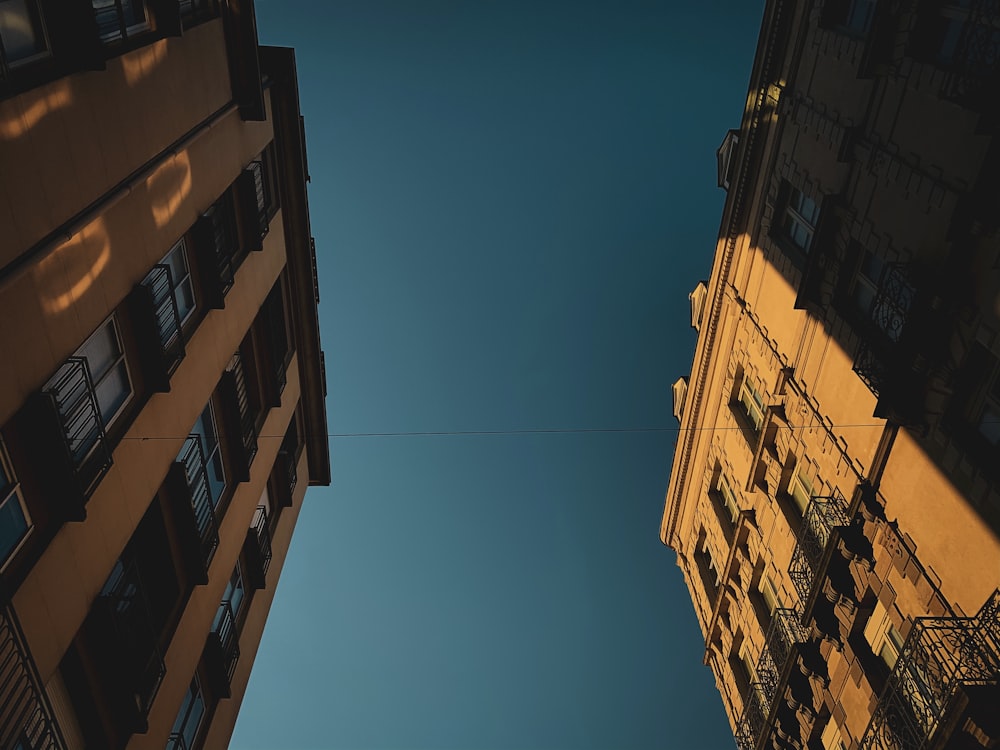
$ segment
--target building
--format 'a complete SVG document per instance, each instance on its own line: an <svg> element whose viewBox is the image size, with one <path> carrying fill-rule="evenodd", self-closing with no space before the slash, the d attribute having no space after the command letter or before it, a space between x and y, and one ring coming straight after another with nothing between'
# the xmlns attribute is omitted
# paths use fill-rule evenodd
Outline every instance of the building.
<svg viewBox="0 0 1000 750"><path fill-rule="evenodd" d="M728 191L710 277L691 294L692 325L699 331L691 373L674 384L674 412L681 424L662 520L661 540L676 552L705 640L705 663L713 672L740 749L910 750L1000 747L1000 484L1000 283L998 102L1000 22L995 1L767 0L742 123L727 134L718 153L719 185Z"/></svg>
<svg viewBox="0 0 1000 750"><path fill-rule="evenodd" d="M259 47L252 0L7 0L0 7L0 376L0 748L220 748L228 743L307 485L330 484L324 365L317 318L318 287L307 200L308 172L294 56L290 49Z"/></svg>

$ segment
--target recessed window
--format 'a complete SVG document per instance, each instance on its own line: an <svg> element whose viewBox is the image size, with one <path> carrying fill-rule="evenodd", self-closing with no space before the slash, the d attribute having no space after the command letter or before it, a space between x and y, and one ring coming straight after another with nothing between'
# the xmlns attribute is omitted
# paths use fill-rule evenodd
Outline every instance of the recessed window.
<svg viewBox="0 0 1000 750"><path fill-rule="evenodd" d="M197 419L191 433L199 436L204 454L207 474L209 479L209 490L211 495L213 506L217 506L226 487L226 476L216 422L211 401Z"/></svg>
<svg viewBox="0 0 1000 750"><path fill-rule="evenodd" d="M740 382L737 400L752 425L755 432L759 433L763 425L765 408L763 396L753 378L745 373Z"/></svg>
<svg viewBox="0 0 1000 750"><path fill-rule="evenodd" d="M759 588L760 592L768 611L769 615L773 616L775 611L779 605L779 601L777 591L773 581L768 574L764 573L761 577Z"/></svg>
<svg viewBox="0 0 1000 750"><path fill-rule="evenodd" d="M886 664L890 671L894 668L899 658L903 645L903 639L899 631L890 623L886 629L882 637L881 646L879 650L879 656Z"/></svg>
<svg viewBox="0 0 1000 750"><path fill-rule="evenodd" d="M49 52L43 20L36 0L0 0L0 48L4 62L11 68L48 56Z"/></svg>
<svg viewBox="0 0 1000 750"><path fill-rule="evenodd" d="M195 675L184 698L172 729L171 734L166 746L166 750L190 750L194 747L206 710L205 702L198 677Z"/></svg>
<svg viewBox="0 0 1000 750"><path fill-rule="evenodd" d="M814 201L799 190L789 186L787 196L780 220L780 226L781 232L787 240L804 253L808 253L812 244L819 216L819 207Z"/></svg>
<svg viewBox="0 0 1000 750"><path fill-rule="evenodd" d="M876 0L827 0L824 10L824 23L848 34L860 37L866 35L872 26L876 4Z"/></svg>
<svg viewBox="0 0 1000 750"><path fill-rule="evenodd" d="M111 426L132 394L131 382L116 319L112 317L87 340L74 356L86 358L105 427Z"/></svg>
<svg viewBox="0 0 1000 750"><path fill-rule="evenodd" d="M804 515L814 493L812 468L805 461L798 461L788 485L788 491L800 513Z"/></svg>
<svg viewBox="0 0 1000 750"><path fill-rule="evenodd" d="M196 301L185 242L183 237L160 262L169 268L172 288L171 292L177 305L178 313L182 323L186 322L196 307Z"/></svg>
<svg viewBox="0 0 1000 750"><path fill-rule="evenodd" d="M0 443L0 569L16 551L27 536L31 528L30 518L28 514L15 477L2 443Z"/></svg>
<svg viewBox="0 0 1000 750"><path fill-rule="evenodd" d="M101 41L106 43L119 41L150 29L145 0L92 0L92 5Z"/></svg>
<svg viewBox="0 0 1000 750"><path fill-rule="evenodd" d="M735 522L740 512L734 493L725 474L720 473L716 486L717 491L720 499L729 516L731 521Z"/></svg>
<svg viewBox="0 0 1000 750"><path fill-rule="evenodd" d="M1000 25L990 13L976 13L972 0L952 0L929 7L921 16L915 33L919 48L917 52L942 67L967 72L987 72L996 66L996 48L1000 41Z"/></svg>

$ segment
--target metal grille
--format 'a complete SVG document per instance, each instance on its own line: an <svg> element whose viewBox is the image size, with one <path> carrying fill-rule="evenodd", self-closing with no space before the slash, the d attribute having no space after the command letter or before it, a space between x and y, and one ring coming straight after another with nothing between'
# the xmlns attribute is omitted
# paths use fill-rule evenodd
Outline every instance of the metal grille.
<svg viewBox="0 0 1000 750"><path fill-rule="evenodd" d="M240 654L235 615L229 600L221 602L219 609L218 621L212 632L221 647L222 663L223 671L226 677L227 683L231 683Z"/></svg>
<svg viewBox="0 0 1000 750"><path fill-rule="evenodd" d="M1000 0L972 0L968 6L968 17L961 30L952 59L953 70L946 79L942 89L943 96L958 100L995 95L994 89L1000 61Z"/></svg>
<svg viewBox="0 0 1000 750"><path fill-rule="evenodd" d="M219 542L218 530L210 488L208 473L201 437L193 433L185 441L179 459L184 468L186 481L190 494L198 532L202 559L207 567L213 557Z"/></svg>
<svg viewBox="0 0 1000 750"><path fill-rule="evenodd" d="M258 506L255 511L252 523L251 528L256 538L258 548L260 552L262 572L266 573L272 556L270 532L269 530L267 510L265 506Z"/></svg>
<svg viewBox="0 0 1000 750"><path fill-rule="evenodd" d="M120 560L102 594L102 599L109 608L114 626L116 644L129 671L130 685L135 697L135 705L144 717L148 714L166 672L166 667L156 639L156 632L145 596L138 568L134 561L126 567Z"/></svg>
<svg viewBox="0 0 1000 750"><path fill-rule="evenodd" d="M761 736L768 719L770 704L764 687L759 683L753 683L751 687L743 712L738 723L735 737L739 750L755 750L757 739Z"/></svg>
<svg viewBox="0 0 1000 750"><path fill-rule="evenodd" d="M253 177L258 223L258 227L261 238L267 234L269 225L268 218L268 209L270 202L269 197L269 192L263 160L259 159L251 162L248 167L252 173Z"/></svg>
<svg viewBox="0 0 1000 750"><path fill-rule="evenodd" d="M800 601L804 603L808 601L823 557L833 529L849 525L846 503L838 490L834 490L834 494L830 496L812 498L808 506L799 531L797 541L789 568L789 574L798 594Z"/></svg>
<svg viewBox="0 0 1000 750"><path fill-rule="evenodd" d="M52 399L59 419L63 440L71 460L75 477L85 497L89 497L112 464L111 449L106 436L104 422L86 357L69 357L57 371L43 391Z"/></svg>
<svg viewBox="0 0 1000 750"><path fill-rule="evenodd" d="M165 264L155 265L142 283L150 292L152 301L155 326L160 347L168 372L172 372L184 357L185 352L182 334L182 324L170 267Z"/></svg>
<svg viewBox="0 0 1000 750"><path fill-rule="evenodd" d="M65 743L60 732L43 686L35 668L12 606L7 605L0 608L0 747L6 748L27 747L36 750L64 750Z"/></svg>
<svg viewBox="0 0 1000 750"><path fill-rule="evenodd" d="M236 392L236 397L240 423L241 441L246 452L248 464L252 463L258 449L255 416L250 400L242 354L237 350L230 363L229 370L233 376Z"/></svg>
<svg viewBox="0 0 1000 750"><path fill-rule="evenodd" d="M945 724L951 699L960 685L996 684L1000 676L1000 590L996 590L977 615L970 618L917 618L905 642L860 745L861 750L923 750L929 747L937 729Z"/></svg>

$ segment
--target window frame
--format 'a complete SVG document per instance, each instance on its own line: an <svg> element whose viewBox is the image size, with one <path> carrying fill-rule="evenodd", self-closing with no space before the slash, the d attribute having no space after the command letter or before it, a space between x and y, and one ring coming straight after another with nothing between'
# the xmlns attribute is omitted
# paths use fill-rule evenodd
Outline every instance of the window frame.
<svg viewBox="0 0 1000 750"><path fill-rule="evenodd" d="M108 4L104 8L110 7L115 9L119 22L118 28L114 35L105 35L100 33L100 28L98 25L98 41L105 47L118 44L127 44L143 34L155 30L150 17L150 8L147 0L107 0ZM141 8L144 19L142 23L128 25L126 20L124 4L126 2ZM95 17L99 9L93 4L102 0L91 0L91 4Z"/></svg>
<svg viewBox="0 0 1000 750"><path fill-rule="evenodd" d="M218 420L215 414L215 410L212 397L206 405L200 413L192 426L190 434L199 436L205 463L205 469L208 474L209 482L209 490L214 510L218 513L230 484L226 466L226 457L223 452ZM214 443L212 450L208 449L208 436L197 429L207 412L213 433ZM217 457L218 465L222 475L221 485L217 498L212 491L213 484L212 467L214 457Z"/></svg>
<svg viewBox="0 0 1000 750"><path fill-rule="evenodd" d="M779 229L782 239L793 246L800 253L804 256L811 252L820 219L821 209L820 203L816 201L802 190L787 183L785 193L781 206ZM802 229L808 235L803 245L796 239L794 230L790 228L789 224ZM809 217L804 212L805 202L811 204L812 209Z"/></svg>
<svg viewBox="0 0 1000 750"><path fill-rule="evenodd" d="M95 395L104 425L105 430L110 429L121 416L135 395L135 385L129 365L120 326L117 321L117 313L113 313L91 334L72 356L86 359ZM83 355L83 350L110 324L114 335L114 342L118 350L113 362L100 377L96 377L90 363L90 359ZM128 392L125 398L115 411L110 418L105 419L102 405L98 396L98 390L108 375L119 365L124 365L125 374L128 385Z"/></svg>
<svg viewBox="0 0 1000 750"><path fill-rule="evenodd" d="M781 604L777 588L773 580L768 573L762 572L757 588L763 601L770 617L774 616L775 611L779 608Z"/></svg>
<svg viewBox="0 0 1000 750"><path fill-rule="evenodd" d="M740 407L741 413L745 417L755 436L759 436L763 430L767 409L766 401L763 394L759 388L755 378L749 373L744 370L736 391L735 404ZM754 418L754 406L759 414L759 418Z"/></svg>
<svg viewBox="0 0 1000 750"><path fill-rule="evenodd" d="M191 321L199 306L199 302L195 280L192 270L192 264L189 257L186 238L182 236L163 257L158 264L167 266L170 270L171 293L179 313L181 308L180 300L177 293L179 288L186 283L190 291L192 305L185 315L179 315L182 329ZM175 279L173 266L169 261L170 257L180 249L180 257L185 273L184 277L179 280Z"/></svg>
<svg viewBox="0 0 1000 750"><path fill-rule="evenodd" d="M741 512L740 507L728 478L725 473L720 471L718 479L716 480L715 489L722 501L722 506L728 512L731 523L735 524Z"/></svg>
<svg viewBox="0 0 1000 750"><path fill-rule="evenodd" d="M810 463L803 459L796 460L796 462L786 488L786 493L792 500L795 507L799 510L800 516L804 517L811 502L816 495L816 473ZM795 490L799 488L808 491L804 504L800 503L800 499Z"/></svg>
<svg viewBox="0 0 1000 750"><path fill-rule="evenodd" d="M52 49L48 31L44 16L38 0L22 0L28 12L28 21L32 28L32 32L40 38L43 49L28 56L19 58L15 60L10 60L1 35L0 36L0 72L11 72L39 61L52 58ZM5 3L17 0L0 0L0 10Z"/></svg>
<svg viewBox="0 0 1000 750"><path fill-rule="evenodd" d="M166 750L176 750L181 747L190 750L196 746L207 716L209 707L204 691L202 690L200 678L196 672L183 699L167 740ZM190 743L185 729L194 707L200 700L201 706L201 712L190 734ZM179 736L183 738L180 745L175 738Z"/></svg>
<svg viewBox="0 0 1000 750"><path fill-rule="evenodd" d="M8 454L2 440L0 440L0 474L6 481L6 485L0 485L0 514L4 510L8 503L17 502L24 520L24 529L17 540L5 554L0 548L0 572L6 569L7 565L14 559L30 537L34 528L32 519Z"/></svg>

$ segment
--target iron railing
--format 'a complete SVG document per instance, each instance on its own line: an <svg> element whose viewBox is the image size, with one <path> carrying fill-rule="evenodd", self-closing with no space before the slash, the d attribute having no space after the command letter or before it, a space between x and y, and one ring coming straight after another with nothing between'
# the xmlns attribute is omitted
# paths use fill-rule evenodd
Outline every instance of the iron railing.
<svg viewBox="0 0 1000 750"><path fill-rule="evenodd" d="M789 574L803 605L808 601L820 569L821 563L834 528L848 526L850 521L843 496L835 488L833 496L813 497L808 505L801 525L789 568Z"/></svg>
<svg viewBox="0 0 1000 750"><path fill-rule="evenodd" d="M9 604L0 607L0 747L7 748L27 747L36 750L65 750L65 744L46 693L32 659L13 608Z"/></svg>
<svg viewBox="0 0 1000 750"><path fill-rule="evenodd" d="M145 0L91 0L99 35L102 42L113 42L123 40L136 32L148 29Z"/></svg>
<svg viewBox="0 0 1000 750"><path fill-rule="evenodd" d="M121 655L128 674L129 688L133 693L136 707L142 716L147 716L166 672L165 661L157 643L156 632L137 565L133 562L126 566L119 560L101 594L101 599L109 609L114 629L114 642Z"/></svg>
<svg viewBox="0 0 1000 750"><path fill-rule="evenodd" d="M787 665L792 657L794 646L805 641L809 633L800 624L800 614L792 608L776 608L771 615L771 621L765 637L765 642L756 666L756 681L753 685L738 724L736 737L740 750L753 750L767 727L771 708L781 691Z"/></svg>
<svg viewBox="0 0 1000 750"><path fill-rule="evenodd" d="M739 750L755 750L758 739L763 732L769 718L770 704L764 688L760 683L753 683L750 687L750 691L742 713L737 726L735 737Z"/></svg>
<svg viewBox="0 0 1000 750"><path fill-rule="evenodd" d="M58 416L63 442L70 458L74 475L84 497L89 497L112 464L112 452L107 438L102 414L86 357L71 357L63 363L43 390L52 401Z"/></svg>
<svg viewBox="0 0 1000 750"><path fill-rule="evenodd" d="M225 678L227 685L231 683L240 654L237 629L236 618L229 599L220 603L217 621L209 637L216 639L221 659L220 667Z"/></svg>
<svg viewBox="0 0 1000 750"><path fill-rule="evenodd" d="M891 351L902 337L916 297L916 289L910 265L902 263L886 263L882 270L877 289L867 312L868 330L862 334L855 358L853 369L877 397L889 384L892 377L892 360L901 356Z"/></svg>
<svg viewBox="0 0 1000 750"><path fill-rule="evenodd" d="M183 467L196 522L200 545L201 557L207 568L219 543L218 527L213 504L206 460L200 434L191 434L185 441L178 459Z"/></svg>
<svg viewBox="0 0 1000 750"><path fill-rule="evenodd" d="M191 749L182 733L178 732L170 735L166 746L166 750L191 750Z"/></svg>
<svg viewBox="0 0 1000 750"><path fill-rule="evenodd" d="M245 369L242 354L237 350L230 363L229 370L232 374L235 387L242 445L246 453L247 465L251 464L258 450L256 421L256 416L250 400Z"/></svg>
<svg viewBox="0 0 1000 750"><path fill-rule="evenodd" d="M266 574L272 557L271 540L268 519L267 507L263 506L257 506L250 528L251 533L256 541L256 547L259 553L262 572Z"/></svg>
<svg viewBox="0 0 1000 750"><path fill-rule="evenodd" d="M177 301L176 292L170 268L167 264L157 264L141 283L148 290L151 297L154 321L157 338L167 372L172 373L185 355L185 350L182 332L182 322Z"/></svg>
<svg viewBox="0 0 1000 750"><path fill-rule="evenodd" d="M973 0L968 3L967 15L949 62L952 69L946 78L942 88L942 96L960 101L991 94L1000 68L1000 0Z"/></svg>
<svg viewBox="0 0 1000 750"><path fill-rule="evenodd" d="M940 745L934 735L939 728L951 724L947 720L953 697L962 685L996 685L1000 677L1000 590L996 590L974 617L952 618L918 618L914 622L860 744L861 750L921 750Z"/></svg>

